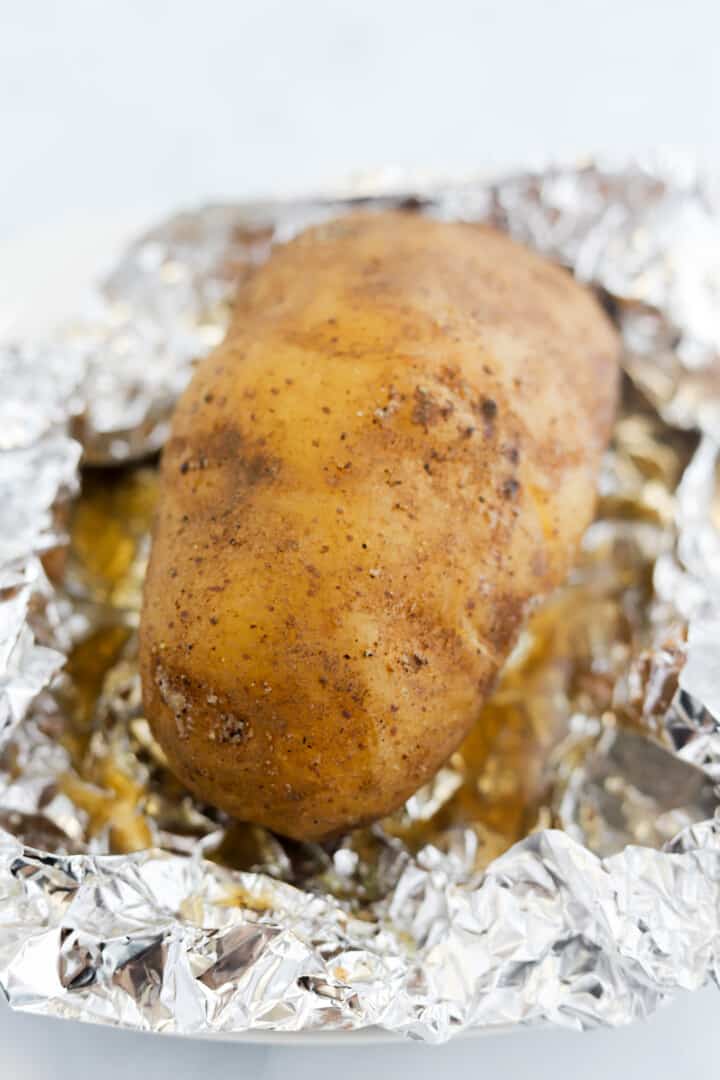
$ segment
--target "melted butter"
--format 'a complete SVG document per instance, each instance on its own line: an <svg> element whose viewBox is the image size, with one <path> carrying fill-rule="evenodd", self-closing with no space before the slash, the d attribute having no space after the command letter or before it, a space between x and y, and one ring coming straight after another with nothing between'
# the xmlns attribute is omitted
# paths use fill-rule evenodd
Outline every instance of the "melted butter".
<svg viewBox="0 0 720 1080"><path fill-rule="evenodd" d="M139 612L153 517L158 495L158 470L148 467L117 470L89 470L83 475L82 492L72 513L70 553L66 582L69 591L97 602L135 613Z"/></svg>
<svg viewBox="0 0 720 1080"><path fill-rule="evenodd" d="M249 824L234 821L225 828L222 841L211 856L212 860L222 865L241 870L252 870L261 867L266 860L266 853L267 843L265 830L260 827Z"/></svg>
<svg viewBox="0 0 720 1080"><path fill-rule="evenodd" d="M71 766L58 780L58 786L87 817L87 836L93 839L106 832L109 850L117 854L145 849L152 844L152 828L143 809L148 790L128 766L124 755L113 754L98 735L98 703L132 639L139 609L150 533L157 494L157 471L151 467L116 471L89 470L83 477L82 493L73 510L70 526L70 545L66 583L68 591L87 606L91 630L76 643L69 656L57 694L63 709L64 727L58 738L69 754ZM93 748L93 740L99 741L100 752Z"/></svg>
<svg viewBox="0 0 720 1080"><path fill-rule="evenodd" d="M240 886L229 889L225 897L215 902L222 907L237 907L261 913L273 910L274 906L274 900L271 894L253 891Z"/></svg>
<svg viewBox="0 0 720 1080"><path fill-rule="evenodd" d="M94 712L106 675L119 657L131 634L131 629L120 624L113 624L108 626L102 626L80 641L72 650L65 668L67 680L61 692L68 715L69 722L64 734L68 741L76 739L78 752L84 752L92 732Z"/></svg>
<svg viewBox="0 0 720 1080"><path fill-rule="evenodd" d="M84 774L93 771L83 767L82 760L77 767L60 776L58 788L73 801L78 808L85 812L88 820L87 833L90 838L97 838L107 829L109 850L113 853L127 853L143 850L151 846L153 841L151 827L143 812L144 788L108 759L103 769L99 770L98 784L92 783Z"/></svg>

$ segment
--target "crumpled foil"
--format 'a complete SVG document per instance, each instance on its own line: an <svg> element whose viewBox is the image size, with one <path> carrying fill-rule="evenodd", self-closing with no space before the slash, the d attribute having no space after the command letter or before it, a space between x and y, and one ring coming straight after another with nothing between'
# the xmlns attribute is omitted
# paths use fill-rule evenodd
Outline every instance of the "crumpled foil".
<svg viewBox="0 0 720 1080"><path fill-rule="evenodd" d="M716 479L720 433L720 202L717 189L686 162L654 161L613 166L590 162L490 180L305 201L207 207L172 218L136 242L90 300L85 315L60 329L51 344L0 347L0 981L14 1008L157 1031L221 1036L248 1030L353 1029L374 1025L437 1042L463 1029L543 1021L583 1028L642 1017L678 991L717 981L720 956L720 821L714 818L720 780L720 510ZM197 359L222 338L236 285L279 241L356 205L403 206L447 219L488 220L569 267L603 296L624 338L625 398L599 485L599 508L572 579L530 620L485 717L499 742L474 765L472 739L397 816L329 848L291 844L233 823L174 787L141 712L134 644L155 476L150 458L167 435L171 410Z"/></svg>

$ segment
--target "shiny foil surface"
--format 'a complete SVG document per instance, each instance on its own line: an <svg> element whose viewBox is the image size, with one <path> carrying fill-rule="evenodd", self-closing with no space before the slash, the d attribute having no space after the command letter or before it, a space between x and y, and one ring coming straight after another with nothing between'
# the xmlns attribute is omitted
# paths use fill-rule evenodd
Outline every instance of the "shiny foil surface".
<svg viewBox="0 0 720 1080"><path fill-rule="evenodd" d="M45 344L0 345L0 981L14 1008L154 1031L226 1037L252 1029L280 1031L380 1027L434 1042L466 1028L549 1022L577 1027L628 1023L675 994L717 978L720 955L720 825L715 820L720 770L720 501L717 480L720 427L720 190L685 161L655 160L612 165L591 161L519 175L383 192L382 185L332 198L205 207L170 218L134 243L82 312ZM196 361L222 339L238 282L295 232L358 206L399 206L451 220L490 221L568 267L598 291L624 337L624 397L599 482L597 514L570 580L534 613L474 731L434 779L394 816L329 846L289 843L193 800L170 775L142 711L135 649L140 599L157 487L157 462L174 404Z"/></svg>

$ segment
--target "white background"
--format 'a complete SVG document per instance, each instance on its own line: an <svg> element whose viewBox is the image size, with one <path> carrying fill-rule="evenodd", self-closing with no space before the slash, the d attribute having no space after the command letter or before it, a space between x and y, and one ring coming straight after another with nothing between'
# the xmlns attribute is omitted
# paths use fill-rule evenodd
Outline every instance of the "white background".
<svg viewBox="0 0 720 1080"><path fill-rule="evenodd" d="M660 145L687 148L720 165L720 9L715 0L489 0L483 2L363 0L234 0L131 0L0 0L0 257L0 333L62 313L78 269L107 259L107 242L119 222L139 225L153 213L211 198L301 190L381 166L396 165L450 173L592 150L626 153ZM282 1048L166 1040L18 1015L0 1006L0 1076L11 1078L168 1076L327 1077L496 1076L631 1077L635 1080L712 1076L717 991L709 990L681 1000L643 1025L613 1033L530 1032L461 1041L439 1049L410 1045Z"/></svg>

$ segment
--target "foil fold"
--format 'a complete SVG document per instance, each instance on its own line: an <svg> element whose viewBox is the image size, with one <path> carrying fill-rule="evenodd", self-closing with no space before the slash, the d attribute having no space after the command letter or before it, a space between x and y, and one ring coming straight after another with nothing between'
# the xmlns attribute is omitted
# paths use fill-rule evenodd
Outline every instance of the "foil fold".
<svg viewBox="0 0 720 1080"><path fill-rule="evenodd" d="M466 1028L548 1022L583 1028L641 1018L677 992L717 980L720 943L720 827L714 816L720 772L718 643L720 628L720 542L716 489L720 425L720 206L716 189L685 162L634 161L620 166L593 161L491 180L294 202L208 207L173 217L136 242L90 300L88 312L43 346L7 346L0 350L0 494L4 526L0 540L0 752L13 756L0 773L0 983L14 1008L156 1031L225 1037L252 1029L283 1031L380 1027L417 1038L440 1042ZM236 283L280 240L358 204L403 205L447 219L488 220L566 265L605 297L624 338L626 372L666 426L700 435L680 482L670 495L648 484L645 512L663 527L634 535L647 546L658 628L677 620L682 640L651 639L637 666L615 681L613 709L637 703L647 729L632 732L581 714L574 717L565 743L583 749L555 808L558 828L539 828L479 871L474 831L458 828L443 849L426 843L415 855L385 836L377 856L382 889L360 910L342 898L342 884L356 876L359 856L349 843L327 856L321 875L299 886L281 880L289 857L278 844L276 874L231 870L206 859L222 824L196 810L199 837L172 848L170 833L154 835L155 847L125 855L108 855L105 833L87 842L83 811L53 780L64 768L66 749L54 738L57 698L46 694L89 615L63 588L68 507L78 490L78 463L128 463L161 447L173 406L197 359L221 339ZM445 770L407 804L408 817L422 823L457 790L457 773ZM623 478L608 473L600 495L621 501ZM130 687L125 689L128 725L139 724ZM21 843L28 821L46 846ZM587 543L604 542L600 525Z"/></svg>

